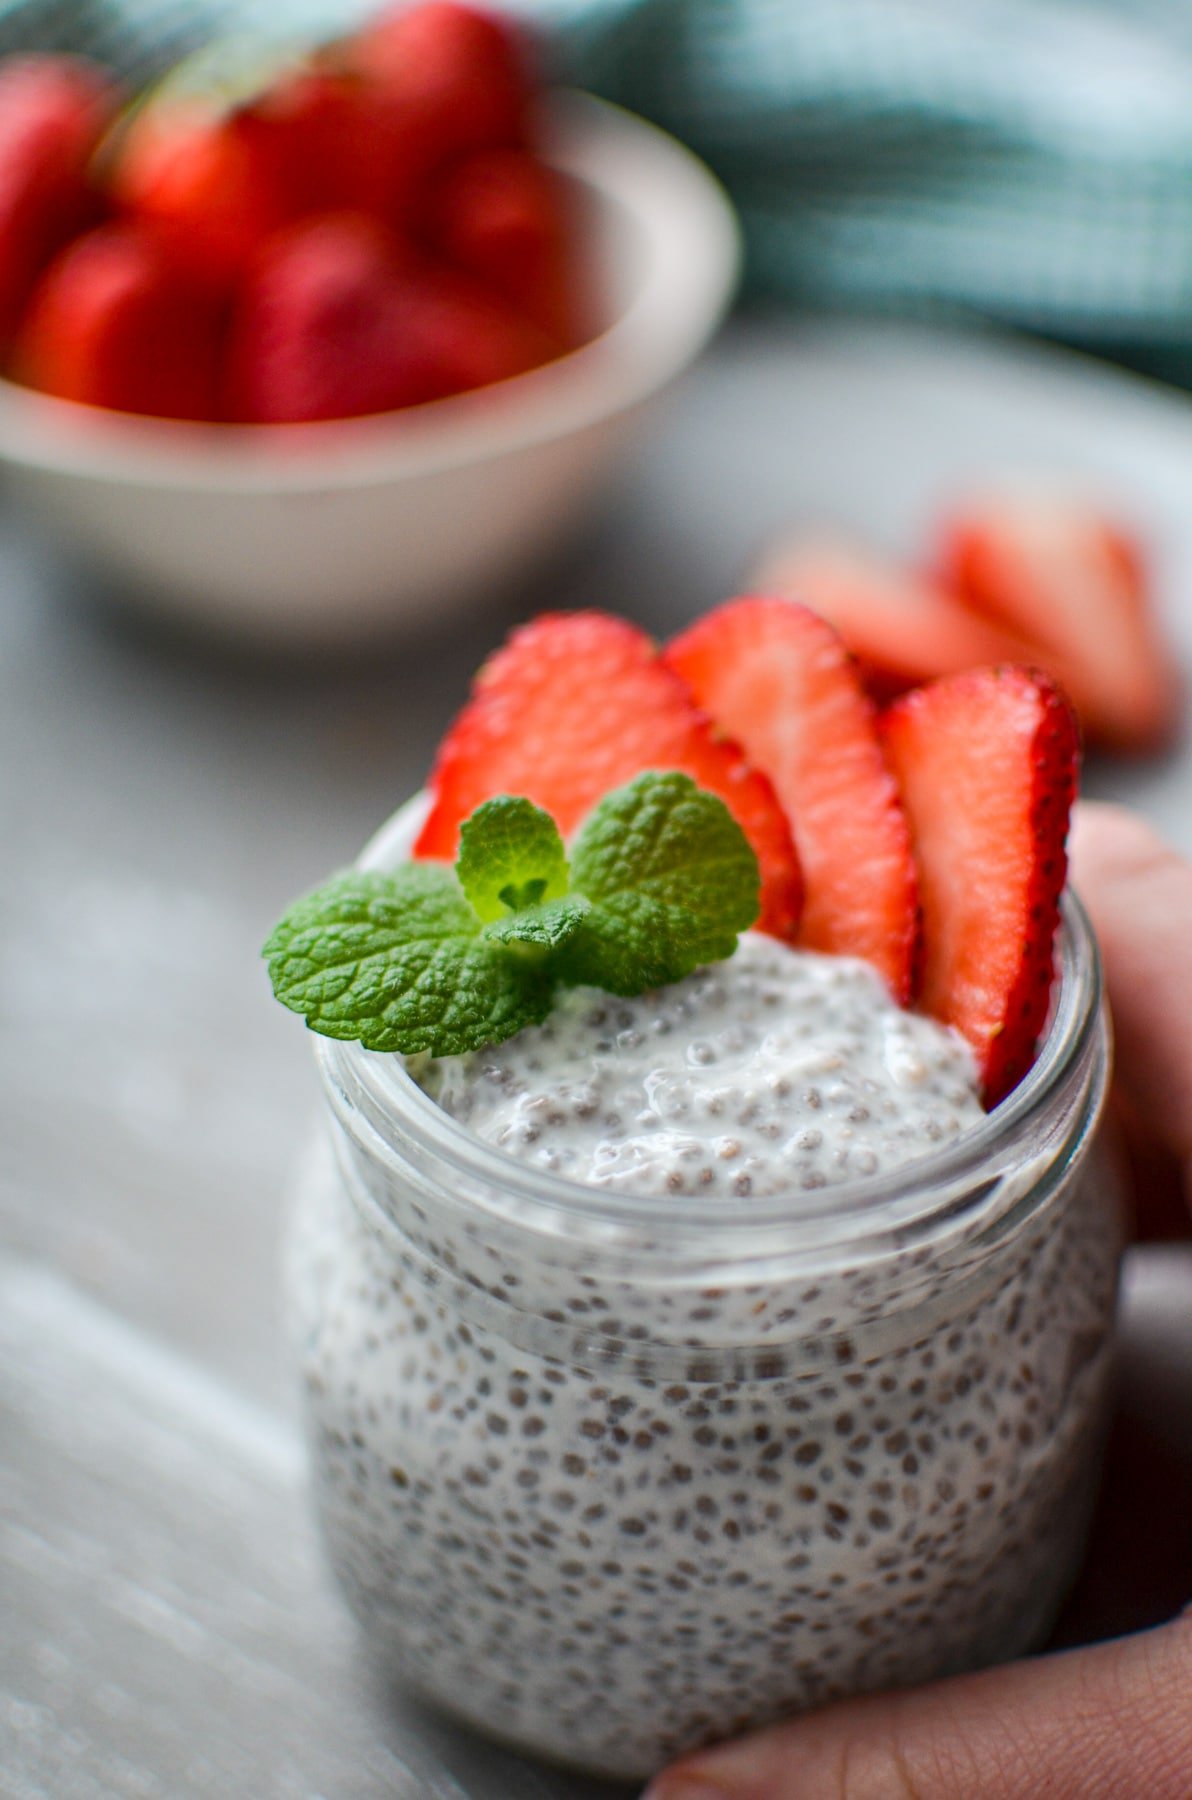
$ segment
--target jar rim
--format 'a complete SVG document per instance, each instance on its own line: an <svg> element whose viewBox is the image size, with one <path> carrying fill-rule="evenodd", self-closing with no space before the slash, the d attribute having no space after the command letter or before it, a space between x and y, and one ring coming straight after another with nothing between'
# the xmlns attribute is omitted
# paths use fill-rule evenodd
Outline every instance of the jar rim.
<svg viewBox="0 0 1192 1800"><path fill-rule="evenodd" d="M443 1109L412 1078L399 1054L368 1051L354 1043L316 1037L314 1054L329 1093L370 1102L368 1112L441 1163L451 1173L482 1185L490 1208L506 1198L521 1225L534 1213L554 1232L597 1227L643 1230L664 1238L697 1230L711 1242L781 1228L813 1231L826 1226L881 1235L892 1226L922 1226L953 1204L955 1194L994 1170L1008 1145L1048 1132L1033 1133L1082 1064L1100 1017L1103 986L1099 951L1088 914L1073 889L1063 894L1052 1012L1034 1063L1018 1086L977 1125L939 1149L886 1170L815 1190L792 1190L726 1203L724 1196L684 1195L682 1202L600 1187L535 1168L477 1137ZM366 845L355 866L375 870L391 868L407 856L430 801L421 793L402 806ZM373 1152L392 1162L401 1149L372 1123Z"/></svg>

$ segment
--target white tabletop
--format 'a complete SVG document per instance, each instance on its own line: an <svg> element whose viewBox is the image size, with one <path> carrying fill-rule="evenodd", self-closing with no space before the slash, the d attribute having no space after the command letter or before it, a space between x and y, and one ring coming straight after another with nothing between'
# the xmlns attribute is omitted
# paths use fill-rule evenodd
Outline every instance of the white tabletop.
<svg viewBox="0 0 1192 1800"><path fill-rule="evenodd" d="M1164 607L1186 667L1192 657L1192 403L1058 355L894 329L854 331L756 322L737 325L651 420L603 515L533 587L494 599L486 615L351 670L277 668L147 634L95 598L0 512L0 1007L0 1795L27 1800L183 1800L192 1796L588 1800L602 1789L497 1752L376 1685L319 1559L305 1504L292 1389L278 1333L275 1268L288 1169L317 1100L305 1034L270 998L257 947L285 901L345 860L424 775L432 748L480 656L515 618L548 605L613 607L663 633L732 591L767 534L807 518L839 522L908 553L951 490L1001 469L1081 478L1141 525L1156 551ZM1159 1456L1171 1503L1192 1506L1192 1260L1176 1251L1135 1252L1127 1304L1126 1428ZM1088 790L1130 799L1192 853L1192 748L1157 763L1093 763ZM1067 1634L1159 1617L1169 1596L1101 1557ZM1174 1549L1171 1590L1189 1575Z"/></svg>

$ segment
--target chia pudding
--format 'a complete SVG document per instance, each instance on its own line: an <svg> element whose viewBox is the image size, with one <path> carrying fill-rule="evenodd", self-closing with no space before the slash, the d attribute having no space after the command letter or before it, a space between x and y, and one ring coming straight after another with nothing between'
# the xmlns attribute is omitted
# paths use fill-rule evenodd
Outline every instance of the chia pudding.
<svg viewBox="0 0 1192 1800"><path fill-rule="evenodd" d="M530 1749L608 1774L644 1777L679 1751L791 1710L1015 1656L1045 1634L1079 1559L1103 1430L1119 1240L1117 1191L1094 1141L1108 1074L1095 951L1084 917L1068 903L1056 1013L1035 1070L992 1116L982 1114L968 1049L944 1028L896 1008L868 967L747 936L733 959L631 1002L574 989L545 1024L473 1057L410 1062L327 1042L318 1047L333 1120L327 1148L305 1171L290 1268L320 1517L334 1566L375 1650L395 1671L470 1722Z"/></svg>
<svg viewBox="0 0 1192 1800"><path fill-rule="evenodd" d="M699 1193L726 1200L811 1190L891 1169L954 1138L983 1119L972 1052L958 1034L894 1005L875 970L857 959L798 952L771 938L747 932L733 957L662 990L627 1000L582 987L564 992L547 1022L482 1053L420 1062L410 1070L424 1091L472 1133L537 1168L586 1184L645 1196Z"/></svg>

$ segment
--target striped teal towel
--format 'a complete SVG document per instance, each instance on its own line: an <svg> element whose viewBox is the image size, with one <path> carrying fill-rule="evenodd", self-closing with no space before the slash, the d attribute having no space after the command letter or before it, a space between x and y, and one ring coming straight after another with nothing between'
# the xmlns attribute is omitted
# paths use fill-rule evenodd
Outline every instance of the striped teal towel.
<svg viewBox="0 0 1192 1800"><path fill-rule="evenodd" d="M561 72L661 123L695 148L725 180L744 218L752 289L808 306L860 307L996 318L1192 377L1192 7L1184 0L513 0L555 30ZM365 0L12 0L0 9L0 48L37 43L90 49L140 74L216 28L339 29L370 8Z"/></svg>

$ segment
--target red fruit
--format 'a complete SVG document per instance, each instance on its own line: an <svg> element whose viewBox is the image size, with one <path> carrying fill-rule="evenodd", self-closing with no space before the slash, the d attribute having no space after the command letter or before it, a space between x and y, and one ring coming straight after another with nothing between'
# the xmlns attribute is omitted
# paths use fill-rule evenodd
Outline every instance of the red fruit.
<svg viewBox="0 0 1192 1800"><path fill-rule="evenodd" d="M377 222L360 214L331 214L305 221L278 234L264 246L238 297L229 353L228 406L232 416L248 421L278 423L333 419L388 410L430 397L418 357L403 326L403 253L396 239Z"/></svg>
<svg viewBox="0 0 1192 1800"><path fill-rule="evenodd" d="M1180 713L1180 690L1170 652L1164 646L1151 612L1141 552L1126 536L1090 507L1054 499L1005 497L977 502L953 515L942 533L941 563L945 575L969 604L997 622L1034 639L1040 648L1035 659L1054 671L1067 686L1091 734L1123 750L1147 750L1162 744L1174 732Z"/></svg>
<svg viewBox="0 0 1192 1800"><path fill-rule="evenodd" d="M566 189L558 177L529 154L514 148L478 151L447 168L428 194L425 208L428 238L443 256L502 295L563 347L574 347L583 337L572 224Z"/></svg>
<svg viewBox="0 0 1192 1800"><path fill-rule="evenodd" d="M178 265L217 288L227 288L243 273L262 241L294 216L295 206L280 177L275 158L247 109L219 111L206 99L163 97L147 104L129 122L108 180L116 204L161 233Z"/></svg>
<svg viewBox="0 0 1192 1800"><path fill-rule="evenodd" d="M517 375L557 353L532 324L453 274L417 263L393 234L370 216L342 213L315 216L273 236L261 251L237 298L228 363L227 408L232 417L251 422L282 423L352 417L421 403Z"/></svg>
<svg viewBox="0 0 1192 1800"><path fill-rule="evenodd" d="M481 10L447 0L428 0L422 5L389 7L343 46L345 56L377 83L403 118L412 154L423 172L476 148L521 143L533 90L521 32L509 22Z"/></svg>
<svg viewBox="0 0 1192 1800"><path fill-rule="evenodd" d="M294 217L313 212L361 210L394 224L411 211L416 170L399 113L372 81L328 58L313 57L286 69L242 110L243 129L269 171L270 186L284 198Z"/></svg>
<svg viewBox="0 0 1192 1800"><path fill-rule="evenodd" d="M1039 661L1038 647L972 611L937 584L892 567L856 547L825 540L810 540L777 547L765 560L753 579L759 591L779 593L810 608L833 626L860 663L869 690L885 700L927 680L994 663Z"/></svg>
<svg viewBox="0 0 1192 1800"><path fill-rule="evenodd" d="M96 215L97 200L88 178L88 164L111 110L110 90L101 73L77 59L48 55L8 58L0 68L0 342L7 343L39 274L59 248Z"/></svg>
<svg viewBox="0 0 1192 1800"><path fill-rule="evenodd" d="M906 819L879 740L875 711L846 648L832 628L805 607L777 598L753 597L731 601L707 615L669 645L664 659L684 680L698 705L743 748L750 763L768 777L797 835L806 899L796 941L813 950L863 957L879 969L896 999L905 1004L912 989L918 921L916 879Z"/></svg>
<svg viewBox="0 0 1192 1800"><path fill-rule="evenodd" d="M192 419L214 418L220 321L206 294L196 289L171 266L159 242L134 224L114 224L95 229L70 244L49 267L35 292L16 343L15 366L19 380L62 398L126 412Z"/></svg>
<svg viewBox="0 0 1192 1800"><path fill-rule="evenodd" d="M359 100L363 84L314 61L284 68L243 110L245 129L271 163L271 180L287 193L295 215L353 208L359 204L358 187L366 183L374 166L367 155L369 122Z"/></svg>
<svg viewBox="0 0 1192 1800"><path fill-rule="evenodd" d="M402 322L411 368L416 371L418 387L422 398L437 398L482 387L523 373L557 357L561 348L534 324L487 290L445 268L424 265L406 272L402 300Z"/></svg>
<svg viewBox="0 0 1192 1800"><path fill-rule="evenodd" d="M1029 1069L1049 1005L1060 897L1066 874L1066 834L1077 782L1078 732L1070 704L1049 677L1021 667L966 672L915 690L893 704L883 719L883 740L906 807L919 871L923 941L922 1006L966 1036L976 1055L988 1105L995 1105Z"/></svg>
<svg viewBox="0 0 1192 1800"><path fill-rule="evenodd" d="M757 852L762 876L760 927L784 938L794 933L801 903L801 879L788 825L766 778L750 768L737 747L719 736L643 631L616 617L590 612L544 615L519 629L479 672L472 696L443 740L430 781L434 804L414 850L420 858L452 858L456 853L459 825L482 801L503 793L527 796L554 816L565 835L572 833L602 796L647 769L679 769L726 802Z"/></svg>

